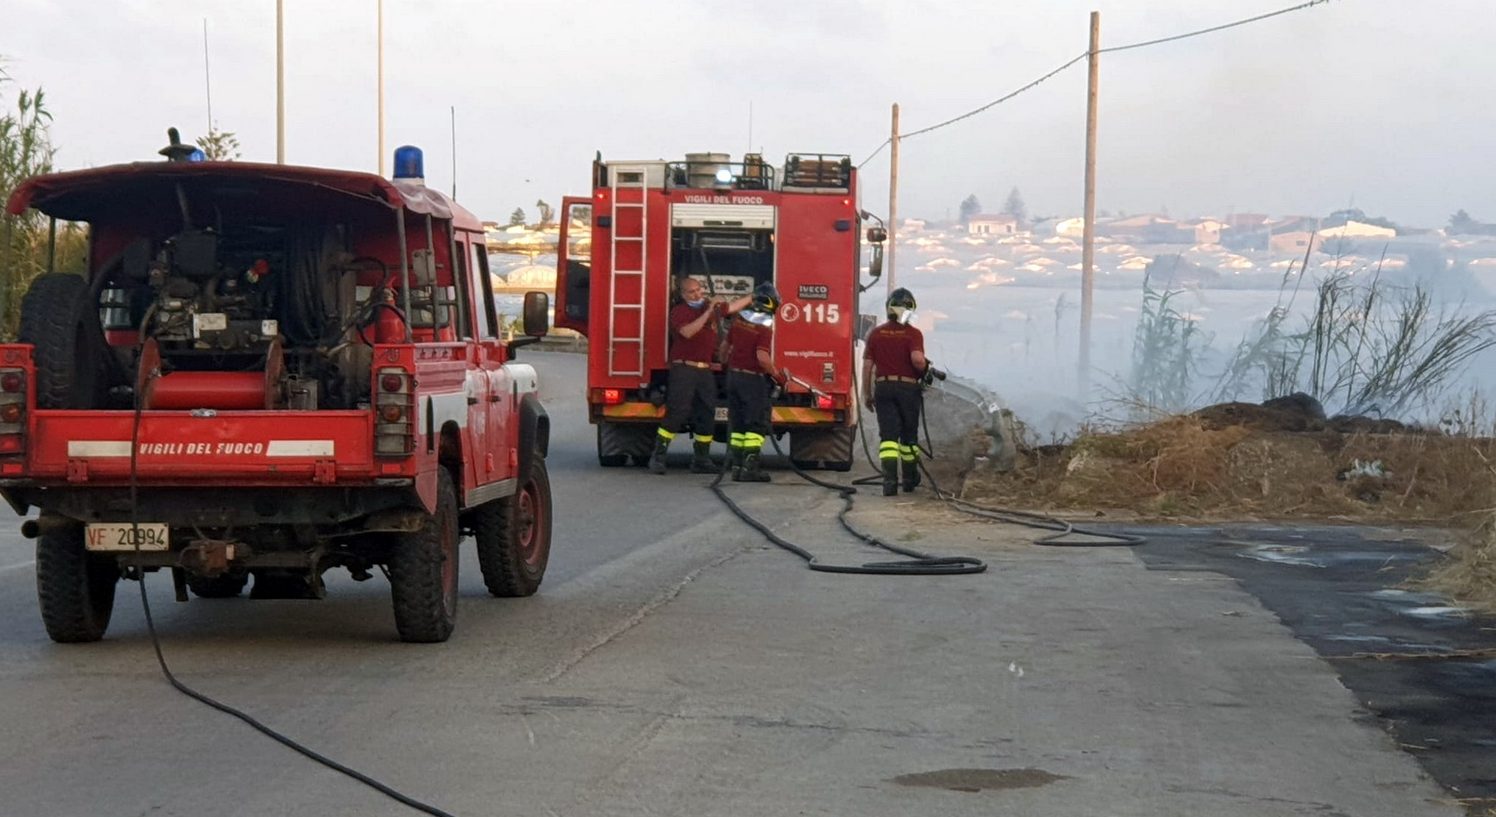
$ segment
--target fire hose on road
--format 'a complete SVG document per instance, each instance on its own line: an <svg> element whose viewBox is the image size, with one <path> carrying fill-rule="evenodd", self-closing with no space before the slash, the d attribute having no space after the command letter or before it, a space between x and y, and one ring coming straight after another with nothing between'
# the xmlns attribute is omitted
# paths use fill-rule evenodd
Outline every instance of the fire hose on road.
<svg viewBox="0 0 1496 817"><path fill-rule="evenodd" d="M985 572L987 565L982 560L963 556L937 556L888 543L853 526L847 516L854 507L857 486L881 480L881 475L859 478L848 485L826 481L809 475L789 457L785 457L796 475L813 485L837 492L843 504L837 515L838 522L848 533L867 544L908 558L904 560L870 562L862 564L827 564L807 549L775 533L769 526L745 510L724 491L721 484L730 464L730 458L725 458L722 467L708 487L739 518L775 545L804 559L809 569L822 572L874 575L955 575ZM1051 532L1033 541L1035 545L1054 547L1130 547L1142 544L1147 540L1140 536L1081 528L1054 516L972 503L941 488L922 460L920 469L936 498L955 510L990 521L1021 526ZM923 405L923 388L921 394L925 441L922 447L925 457L933 459L934 453ZM869 464L877 469L870 452L864 424L858 423L862 447ZM786 373L786 379L814 394L820 393L815 387ZM931 377L945 380L945 373L933 368L923 387L928 388ZM769 438L779 456L785 456L776 436ZM1074 541L1075 536L1085 537L1091 541Z"/></svg>

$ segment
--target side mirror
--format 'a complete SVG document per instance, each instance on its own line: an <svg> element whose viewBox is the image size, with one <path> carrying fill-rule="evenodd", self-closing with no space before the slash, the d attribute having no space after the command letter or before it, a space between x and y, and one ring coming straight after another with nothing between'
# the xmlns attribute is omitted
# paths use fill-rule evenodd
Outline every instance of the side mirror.
<svg viewBox="0 0 1496 817"><path fill-rule="evenodd" d="M549 317L550 301L548 293L541 291L530 291L525 294L523 304L523 330L525 335L538 339L545 337L549 331Z"/></svg>
<svg viewBox="0 0 1496 817"><path fill-rule="evenodd" d="M876 280L880 278L882 273L884 249L881 244L874 244L869 264L869 276Z"/></svg>
<svg viewBox="0 0 1496 817"><path fill-rule="evenodd" d="M874 244L881 244L887 240L887 230L883 227L879 226L877 227L869 227L866 232L867 242Z"/></svg>

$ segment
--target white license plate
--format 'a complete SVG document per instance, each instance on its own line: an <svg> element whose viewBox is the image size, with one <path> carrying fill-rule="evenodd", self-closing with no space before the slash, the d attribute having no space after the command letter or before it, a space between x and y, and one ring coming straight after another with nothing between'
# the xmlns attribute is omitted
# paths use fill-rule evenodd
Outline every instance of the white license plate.
<svg viewBox="0 0 1496 817"><path fill-rule="evenodd" d="M169 549L169 537L168 526L164 523L140 523L132 527L131 523L94 523L85 526L85 546L88 551L134 551L138 532L139 551L164 551Z"/></svg>
<svg viewBox="0 0 1496 817"><path fill-rule="evenodd" d="M716 407L714 411L714 422L724 423L728 422L728 409L725 407Z"/></svg>

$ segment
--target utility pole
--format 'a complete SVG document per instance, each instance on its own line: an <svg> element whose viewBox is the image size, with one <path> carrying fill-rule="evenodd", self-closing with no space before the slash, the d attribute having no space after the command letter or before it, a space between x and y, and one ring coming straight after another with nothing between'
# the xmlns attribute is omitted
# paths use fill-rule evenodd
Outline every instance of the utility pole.
<svg viewBox="0 0 1496 817"><path fill-rule="evenodd" d="M283 12L284 0L276 0L276 62L277 124L276 160L278 164L285 164L285 100L284 77L284 37Z"/></svg>
<svg viewBox="0 0 1496 817"><path fill-rule="evenodd" d="M1088 85L1084 191L1082 281L1078 375L1079 396L1083 402L1089 397L1090 372L1091 329L1093 306L1096 186L1097 116L1099 69L1100 12L1092 11L1090 18L1090 45L1088 57L1089 74Z"/></svg>
<svg viewBox="0 0 1496 817"><path fill-rule="evenodd" d="M455 134L455 106L450 106L451 118L452 180L452 198L455 202L457 195L457 144Z"/></svg>
<svg viewBox="0 0 1496 817"><path fill-rule="evenodd" d="M899 133L899 105L895 102L892 106L891 134L890 141L890 171L888 233L887 239L888 245L885 254L887 268L885 272L887 291L891 293L895 287L895 262L897 234L897 192L900 138Z"/></svg>
<svg viewBox="0 0 1496 817"><path fill-rule="evenodd" d="M385 144L384 75L383 1L377 0L377 100L378 160L377 164L379 176L386 175L385 166L386 155Z"/></svg>
<svg viewBox="0 0 1496 817"><path fill-rule="evenodd" d="M211 112L211 83L207 19L203 17L203 29L205 72L205 90L207 113L208 135L212 135L214 128Z"/></svg>

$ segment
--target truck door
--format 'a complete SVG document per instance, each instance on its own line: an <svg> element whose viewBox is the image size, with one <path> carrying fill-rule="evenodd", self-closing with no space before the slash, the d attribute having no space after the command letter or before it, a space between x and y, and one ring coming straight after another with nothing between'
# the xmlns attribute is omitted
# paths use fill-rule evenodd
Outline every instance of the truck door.
<svg viewBox="0 0 1496 817"><path fill-rule="evenodd" d="M487 382L487 402L483 411L487 442L477 466L483 475L480 481L489 482L510 477L514 471L511 461L511 447L517 442L517 430L511 421L513 408L510 378L503 366L504 354L485 243L475 238L469 244L468 261L474 306L476 310L475 334L483 351L483 365Z"/></svg>
<svg viewBox="0 0 1496 817"><path fill-rule="evenodd" d="M590 303L592 217L591 199L578 197L564 197L562 202L558 251L555 309L555 325L587 335Z"/></svg>
<svg viewBox="0 0 1496 817"><path fill-rule="evenodd" d="M489 421L492 386L488 359L491 353L484 338L484 300L468 264L468 234L458 230L455 242L454 281L463 295L458 297L466 316L459 324L470 350L466 387L467 407L466 446L468 462L464 464L465 472L472 474L473 484L465 487L469 490L497 478L492 472L493 457L490 453Z"/></svg>

